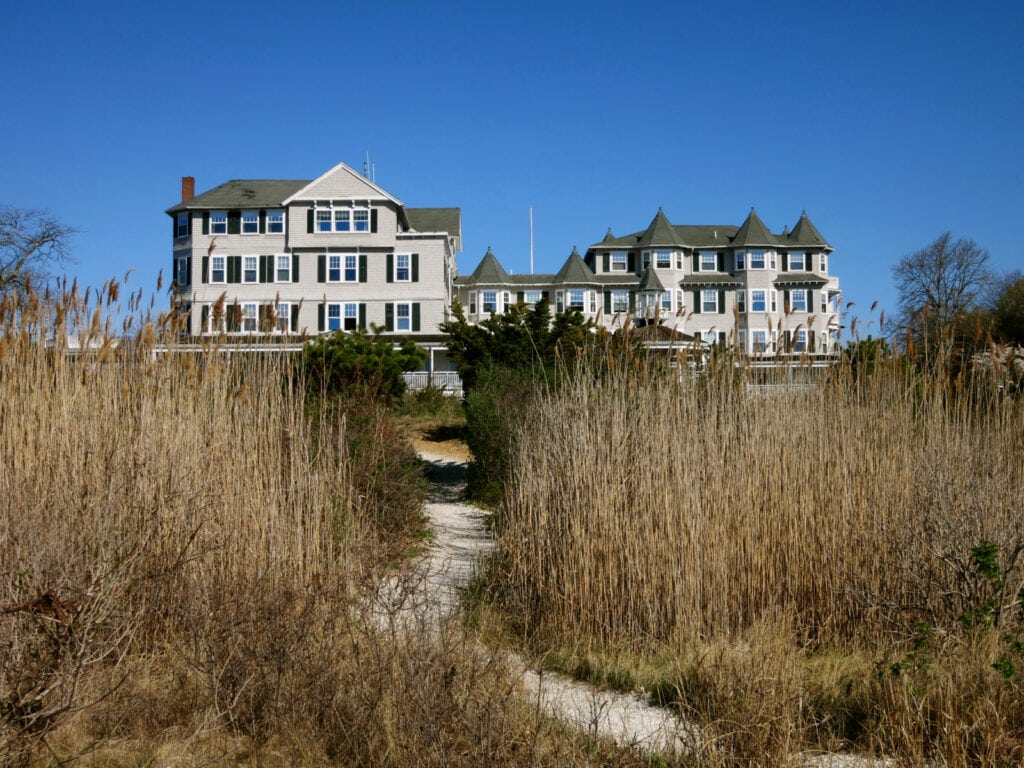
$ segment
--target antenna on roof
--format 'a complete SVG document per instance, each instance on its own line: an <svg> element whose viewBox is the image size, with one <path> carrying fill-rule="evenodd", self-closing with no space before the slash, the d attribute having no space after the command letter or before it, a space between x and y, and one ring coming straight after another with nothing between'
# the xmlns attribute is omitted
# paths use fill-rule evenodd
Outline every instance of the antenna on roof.
<svg viewBox="0 0 1024 768"><path fill-rule="evenodd" d="M530 275L534 274L534 241L533 218L533 209L531 205L529 209L530 237Z"/></svg>
<svg viewBox="0 0 1024 768"><path fill-rule="evenodd" d="M369 171L370 167L370 156L368 150L366 153L366 158L364 162L364 177L368 179L370 175Z"/></svg>

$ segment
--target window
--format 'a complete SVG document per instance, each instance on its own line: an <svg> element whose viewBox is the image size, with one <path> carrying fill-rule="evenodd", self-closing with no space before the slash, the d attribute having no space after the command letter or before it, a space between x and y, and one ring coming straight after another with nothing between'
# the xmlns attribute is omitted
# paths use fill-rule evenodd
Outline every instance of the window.
<svg viewBox="0 0 1024 768"><path fill-rule="evenodd" d="M255 332L258 328L257 324L258 320L258 304L254 303L247 303L242 305L242 315L241 330L244 332Z"/></svg>
<svg viewBox="0 0 1024 768"><path fill-rule="evenodd" d="M751 312L763 312L767 311L766 300L766 290L751 290Z"/></svg>
<svg viewBox="0 0 1024 768"><path fill-rule="evenodd" d="M267 212L266 217L266 221L267 233L284 233L284 211L280 210L272 210Z"/></svg>
<svg viewBox="0 0 1024 768"><path fill-rule="evenodd" d="M664 312L670 312L672 309L672 290L667 290L662 293L661 302L661 310Z"/></svg>
<svg viewBox="0 0 1024 768"><path fill-rule="evenodd" d="M762 250L749 251L750 261L750 269L765 269L766 261L766 252Z"/></svg>
<svg viewBox="0 0 1024 768"><path fill-rule="evenodd" d="M351 231L351 211L343 208L338 208L333 211L334 230L338 232L344 232Z"/></svg>
<svg viewBox="0 0 1024 768"><path fill-rule="evenodd" d="M675 267L678 271L683 269L683 257L682 253L676 253L676 262Z"/></svg>
<svg viewBox="0 0 1024 768"><path fill-rule="evenodd" d="M736 292L737 311L740 313L746 313L746 293L743 289Z"/></svg>
<svg viewBox="0 0 1024 768"><path fill-rule="evenodd" d="M497 313L497 291L482 291L482 312L487 313Z"/></svg>
<svg viewBox="0 0 1024 768"><path fill-rule="evenodd" d="M368 208L357 208L345 203L323 202L316 202L315 207L315 232L364 232L370 230L370 213Z"/></svg>
<svg viewBox="0 0 1024 768"><path fill-rule="evenodd" d="M827 291L820 291L821 313L825 314L829 312L829 301Z"/></svg>
<svg viewBox="0 0 1024 768"><path fill-rule="evenodd" d="M342 262L342 256L339 254L328 254L327 258L328 264L327 277L329 282L341 282L342 270L341 266Z"/></svg>
<svg viewBox="0 0 1024 768"><path fill-rule="evenodd" d="M410 281L410 254L395 254L395 282L405 282Z"/></svg>
<svg viewBox="0 0 1024 768"><path fill-rule="evenodd" d="M175 260L175 281L179 287L184 286L189 284L188 271L188 261L187 257L177 257Z"/></svg>
<svg viewBox="0 0 1024 768"><path fill-rule="evenodd" d="M805 257L805 253L801 251L797 252L791 252L789 255L788 267L790 271L804 271L807 264Z"/></svg>
<svg viewBox="0 0 1024 768"><path fill-rule="evenodd" d="M315 213L316 215L316 232L328 232L332 231L332 211L329 209L317 209Z"/></svg>
<svg viewBox="0 0 1024 768"><path fill-rule="evenodd" d="M564 310L563 291L556 291L556 313L562 313Z"/></svg>
<svg viewBox="0 0 1024 768"><path fill-rule="evenodd" d="M648 269L650 265L651 255L649 251L644 251L642 255L642 270Z"/></svg>
<svg viewBox="0 0 1024 768"><path fill-rule="evenodd" d="M209 230L210 234L227 234L227 215L226 211L212 211L210 214L210 223Z"/></svg>
<svg viewBox="0 0 1024 768"><path fill-rule="evenodd" d="M627 253L619 251L620 252L612 252L611 257L611 271L627 271Z"/></svg>
<svg viewBox="0 0 1024 768"><path fill-rule="evenodd" d="M792 348L794 352L803 352L807 350L807 330L798 330L794 332L792 340L793 347Z"/></svg>
<svg viewBox="0 0 1024 768"><path fill-rule="evenodd" d="M243 266L243 282L248 283L254 283L258 282L258 268L259 256L242 256Z"/></svg>
<svg viewBox="0 0 1024 768"><path fill-rule="evenodd" d="M705 330L700 332L699 332L703 341L707 343L712 344L716 343L718 339L717 333L713 330Z"/></svg>
<svg viewBox="0 0 1024 768"><path fill-rule="evenodd" d="M774 270L778 268L777 267L776 253L773 251L769 253L770 263L770 269Z"/></svg>
<svg viewBox="0 0 1024 768"><path fill-rule="evenodd" d="M185 237L188 235L189 221L189 214L186 212L176 214L175 238Z"/></svg>
<svg viewBox="0 0 1024 768"><path fill-rule="evenodd" d="M704 272L713 271L717 271L717 256L716 252L702 251L700 254L700 271Z"/></svg>
<svg viewBox="0 0 1024 768"><path fill-rule="evenodd" d="M353 225L354 231L361 232L365 232L369 231L369 209L354 209L352 212Z"/></svg>
<svg viewBox="0 0 1024 768"><path fill-rule="evenodd" d="M790 291L790 310L794 312L804 312L808 311L807 302L807 291L804 289L798 289Z"/></svg>
<svg viewBox="0 0 1024 768"><path fill-rule="evenodd" d="M671 251L665 250L659 250L655 252L656 258L656 268L671 268L672 262L672 255Z"/></svg>
<svg viewBox="0 0 1024 768"><path fill-rule="evenodd" d="M348 331L356 330L358 326L358 303L346 303L344 306L344 329Z"/></svg>
<svg viewBox="0 0 1024 768"><path fill-rule="evenodd" d="M337 303L329 303L327 306L327 319L326 326L328 331L336 331L341 329L342 325L342 305Z"/></svg>
<svg viewBox="0 0 1024 768"><path fill-rule="evenodd" d="M585 297L585 291L580 289L572 289L568 291L568 307L570 310L574 309L583 312L585 307L584 301Z"/></svg>
<svg viewBox="0 0 1024 768"><path fill-rule="evenodd" d="M676 302L677 310L682 310L684 306L684 292L681 290L676 290Z"/></svg>
<svg viewBox="0 0 1024 768"><path fill-rule="evenodd" d="M212 256L210 260L210 283L226 283L226 268L225 266L226 256Z"/></svg>
<svg viewBox="0 0 1024 768"><path fill-rule="evenodd" d="M275 322L276 330L282 333L289 333L291 330L291 303L278 303L276 307L276 315Z"/></svg>
<svg viewBox="0 0 1024 768"><path fill-rule="evenodd" d="M827 257L826 253L821 253L819 257L819 271L823 273L827 273Z"/></svg>
<svg viewBox="0 0 1024 768"><path fill-rule="evenodd" d="M291 256L286 254L275 256L276 266L275 281L279 283L291 282Z"/></svg>
<svg viewBox="0 0 1024 768"><path fill-rule="evenodd" d="M241 214L241 234L259 234L259 213L255 210L243 210Z"/></svg>
<svg viewBox="0 0 1024 768"><path fill-rule="evenodd" d="M767 349L767 330L751 330L751 350L753 354L764 353Z"/></svg>
<svg viewBox="0 0 1024 768"><path fill-rule="evenodd" d="M745 252L741 250L735 252L735 258L736 270L740 271L745 270Z"/></svg>
<svg viewBox="0 0 1024 768"><path fill-rule="evenodd" d="M627 312L629 308L629 294L628 290L616 290L611 292L611 308L612 312Z"/></svg>
<svg viewBox="0 0 1024 768"><path fill-rule="evenodd" d="M718 291L705 289L701 291L701 296L702 304L701 311L705 313L713 313L718 311Z"/></svg>
<svg viewBox="0 0 1024 768"><path fill-rule="evenodd" d="M474 316L477 312L477 308L476 301L477 296L476 292L469 292L469 313Z"/></svg>
<svg viewBox="0 0 1024 768"><path fill-rule="evenodd" d="M411 305L408 303L396 303L395 308L396 330L401 331L407 331L411 330Z"/></svg>
<svg viewBox="0 0 1024 768"><path fill-rule="evenodd" d="M528 305L534 305L541 301L543 297L543 292L538 290L533 290L524 292L524 303Z"/></svg>

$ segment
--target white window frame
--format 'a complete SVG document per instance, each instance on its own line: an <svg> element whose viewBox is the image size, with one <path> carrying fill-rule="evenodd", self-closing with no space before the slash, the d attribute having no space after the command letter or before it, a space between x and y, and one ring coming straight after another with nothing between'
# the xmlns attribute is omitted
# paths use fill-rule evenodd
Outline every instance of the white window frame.
<svg viewBox="0 0 1024 768"><path fill-rule="evenodd" d="M655 263L656 268L661 269L670 269L672 266L672 251L662 249L654 251Z"/></svg>
<svg viewBox="0 0 1024 768"><path fill-rule="evenodd" d="M610 264L611 271L627 271L628 267L628 254L624 251L614 251L611 253Z"/></svg>
<svg viewBox="0 0 1024 768"><path fill-rule="evenodd" d="M411 282L411 254L405 253L401 254L397 253L394 256L394 278L395 282Z"/></svg>
<svg viewBox="0 0 1024 768"><path fill-rule="evenodd" d="M628 312L629 310L629 290L613 290L611 293L611 309L613 313Z"/></svg>
<svg viewBox="0 0 1024 768"><path fill-rule="evenodd" d="M506 291L502 293L502 312L507 311L510 306L512 305L511 300L511 296L509 292Z"/></svg>
<svg viewBox="0 0 1024 768"><path fill-rule="evenodd" d="M752 289L750 292L750 313L763 313L768 311L768 291L765 289ZM760 302L757 297L760 293ZM758 308L759 302L761 306Z"/></svg>
<svg viewBox="0 0 1024 768"><path fill-rule="evenodd" d="M278 302L275 307L275 314L274 331L280 333L291 333L291 302Z"/></svg>
<svg viewBox="0 0 1024 768"><path fill-rule="evenodd" d="M718 309L719 291L716 289L701 289L701 313L717 313ZM712 299L709 301L709 296Z"/></svg>
<svg viewBox="0 0 1024 768"><path fill-rule="evenodd" d="M285 228L285 217L283 209L275 209L273 210L268 210L266 214L266 232L269 234L284 234Z"/></svg>
<svg viewBox="0 0 1024 768"><path fill-rule="evenodd" d="M746 329L739 329L737 335L738 346L743 353L747 353L748 351L746 345Z"/></svg>
<svg viewBox="0 0 1024 768"><path fill-rule="evenodd" d="M209 234L213 235L220 234L227 234L227 221L228 219L226 210L210 211L209 224Z"/></svg>
<svg viewBox="0 0 1024 768"><path fill-rule="evenodd" d="M643 251L642 256L642 271L643 271L649 268L651 261L651 251Z"/></svg>
<svg viewBox="0 0 1024 768"><path fill-rule="evenodd" d="M259 234L259 211L252 209L246 209L241 211L240 234L247 235Z"/></svg>
<svg viewBox="0 0 1024 768"><path fill-rule="evenodd" d="M774 288L770 292L770 309L773 313L777 312L777 292Z"/></svg>
<svg viewBox="0 0 1024 768"><path fill-rule="evenodd" d="M543 291L539 290L528 290L524 292L524 303L533 306L540 302L543 298Z"/></svg>
<svg viewBox="0 0 1024 768"><path fill-rule="evenodd" d="M333 222L333 209L330 207L325 207L317 205L314 212L314 233L320 234L333 232L334 223Z"/></svg>
<svg viewBox="0 0 1024 768"><path fill-rule="evenodd" d="M209 282L212 284L224 284L227 280L226 271L227 257L223 255L214 255L210 257L210 269ZM220 279L215 278L218 271L220 274Z"/></svg>
<svg viewBox="0 0 1024 768"><path fill-rule="evenodd" d="M684 306L684 291L680 289L676 291L676 305L677 311L683 310Z"/></svg>
<svg viewBox="0 0 1024 768"><path fill-rule="evenodd" d="M339 302L332 302L326 304L325 321L324 325L327 332L334 332L342 329L343 325L343 304Z"/></svg>
<svg viewBox="0 0 1024 768"><path fill-rule="evenodd" d="M370 208L352 207L352 232L370 232Z"/></svg>
<svg viewBox="0 0 1024 768"><path fill-rule="evenodd" d="M259 255L243 255L241 258L241 282L247 284L259 283ZM249 279L249 264L252 263L252 279Z"/></svg>
<svg viewBox="0 0 1024 768"><path fill-rule="evenodd" d="M359 317L359 306L357 302L347 302L343 304L342 317L342 326L345 331L353 331L358 329Z"/></svg>
<svg viewBox="0 0 1024 768"><path fill-rule="evenodd" d="M768 261L767 256L767 252L763 250L752 250L748 252L749 260L749 270L762 270L766 268Z"/></svg>
<svg viewBox="0 0 1024 768"><path fill-rule="evenodd" d="M713 251L699 251L699 272L710 272L717 271L717 252ZM706 265L706 260L710 260L710 266Z"/></svg>
<svg viewBox="0 0 1024 768"><path fill-rule="evenodd" d="M583 289L569 289L566 304L568 310L576 309L583 313L586 309L586 297L587 291Z"/></svg>
<svg viewBox="0 0 1024 768"><path fill-rule="evenodd" d="M184 256L179 256L175 258L175 281L178 286L181 287L188 285L188 257Z"/></svg>
<svg viewBox="0 0 1024 768"><path fill-rule="evenodd" d="M827 253L823 252L819 254L819 271L827 275L828 270L827 265Z"/></svg>
<svg viewBox="0 0 1024 768"><path fill-rule="evenodd" d="M746 252L742 250L735 251L735 267L737 271L745 271L745 258Z"/></svg>
<svg viewBox="0 0 1024 768"><path fill-rule="evenodd" d="M327 253L325 257L326 259L326 281L330 283L335 283L344 282L344 260L345 254L337 253ZM335 259L337 266L335 264Z"/></svg>
<svg viewBox="0 0 1024 768"><path fill-rule="evenodd" d="M672 290L664 290L660 300L660 307L662 312L671 312L673 308L673 294Z"/></svg>
<svg viewBox="0 0 1024 768"><path fill-rule="evenodd" d="M562 313L564 310L564 291L556 291L556 313Z"/></svg>
<svg viewBox="0 0 1024 768"><path fill-rule="evenodd" d="M239 326L242 333L256 333L259 329L259 304L254 302L246 302L241 305L241 314Z"/></svg>
<svg viewBox="0 0 1024 768"><path fill-rule="evenodd" d="M489 314L497 314L499 310L498 307L498 290L486 290L481 292L481 312Z"/></svg>
<svg viewBox="0 0 1024 768"><path fill-rule="evenodd" d="M789 262L788 265L789 271L808 271L808 256L806 252L802 251L794 251L789 253L788 258ZM797 269L794 265L794 257L799 257L801 266Z"/></svg>
<svg viewBox="0 0 1024 768"><path fill-rule="evenodd" d="M395 304L395 313L394 318L396 331L402 331L411 332L412 315L411 303L407 302L400 302Z"/></svg>
<svg viewBox="0 0 1024 768"><path fill-rule="evenodd" d="M737 308L738 313L743 314L746 312L746 290L738 290L736 294Z"/></svg>
<svg viewBox="0 0 1024 768"><path fill-rule="evenodd" d="M791 340L791 352L805 352L809 351L808 340L808 332L804 329L794 330Z"/></svg>
<svg viewBox="0 0 1024 768"><path fill-rule="evenodd" d="M777 255L775 251L769 251L768 255L769 259L770 269L775 271L777 268Z"/></svg>
<svg viewBox="0 0 1024 768"><path fill-rule="evenodd" d="M791 312L808 312L807 289L792 289L790 292L790 306L789 308ZM800 302L802 306L798 307L797 304L797 296L800 295Z"/></svg>
<svg viewBox="0 0 1024 768"><path fill-rule="evenodd" d="M767 329L750 329L750 354L764 354L768 352L769 340L770 338ZM758 338L762 339L760 349Z"/></svg>
<svg viewBox="0 0 1024 768"><path fill-rule="evenodd" d="M279 283L291 283L292 267L291 259L294 257L290 254L276 254L274 257L274 282Z"/></svg>
<svg viewBox="0 0 1024 768"><path fill-rule="evenodd" d="M340 254L343 258L342 263L341 282L359 282L359 254L353 253L347 253L345 254Z"/></svg>
<svg viewBox="0 0 1024 768"><path fill-rule="evenodd" d="M474 290L468 293L469 311L470 315L477 315L477 294Z"/></svg>
<svg viewBox="0 0 1024 768"><path fill-rule="evenodd" d="M826 315L829 311L829 301L828 292L825 290L820 291L821 299L821 313Z"/></svg>
<svg viewBox="0 0 1024 768"><path fill-rule="evenodd" d="M329 201L314 201L314 232L320 234L329 233L344 234L369 232L371 221L370 208L365 206L359 206L349 203Z"/></svg>
<svg viewBox="0 0 1024 768"><path fill-rule="evenodd" d="M189 220L190 213L186 212L181 212L176 215L175 238L182 238L188 236Z"/></svg>

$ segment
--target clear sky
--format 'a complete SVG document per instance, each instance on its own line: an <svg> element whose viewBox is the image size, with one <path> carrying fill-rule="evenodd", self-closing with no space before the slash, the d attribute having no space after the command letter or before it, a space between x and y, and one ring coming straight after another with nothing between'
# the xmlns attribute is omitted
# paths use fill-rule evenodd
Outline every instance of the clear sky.
<svg viewBox="0 0 1024 768"><path fill-rule="evenodd" d="M5 76L0 138L0 204L46 209L77 231L69 273L94 286L133 269L129 287L155 287L157 271L170 265L171 228L164 210L180 200L180 176L194 175L199 193L232 178L313 179L341 160L360 170L369 151L377 183L411 207L459 206L464 214L460 272L471 272L489 245L510 271L529 270L529 208L533 206L536 272L555 272L575 245L582 252L612 228L617 237L646 228L660 206L674 224L741 224L752 205L773 232L794 224L804 209L836 251L831 266L866 330L872 300L893 315L896 299L889 267L948 229L988 249L998 270L1024 267L1019 231L1024 220L1024 5L1019 2L684 2L350 3L180 2L31 3L14 0L5 6L0 59Z"/></svg>

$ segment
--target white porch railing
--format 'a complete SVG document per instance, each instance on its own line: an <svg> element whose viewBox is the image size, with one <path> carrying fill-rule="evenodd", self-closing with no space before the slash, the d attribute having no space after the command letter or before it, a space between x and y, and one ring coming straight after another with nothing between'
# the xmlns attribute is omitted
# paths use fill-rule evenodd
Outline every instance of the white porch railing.
<svg viewBox="0 0 1024 768"><path fill-rule="evenodd" d="M415 390L422 389L432 386L449 394L462 396L463 392L461 379L458 373L453 371L429 373L425 371L404 372L403 377L408 388Z"/></svg>

